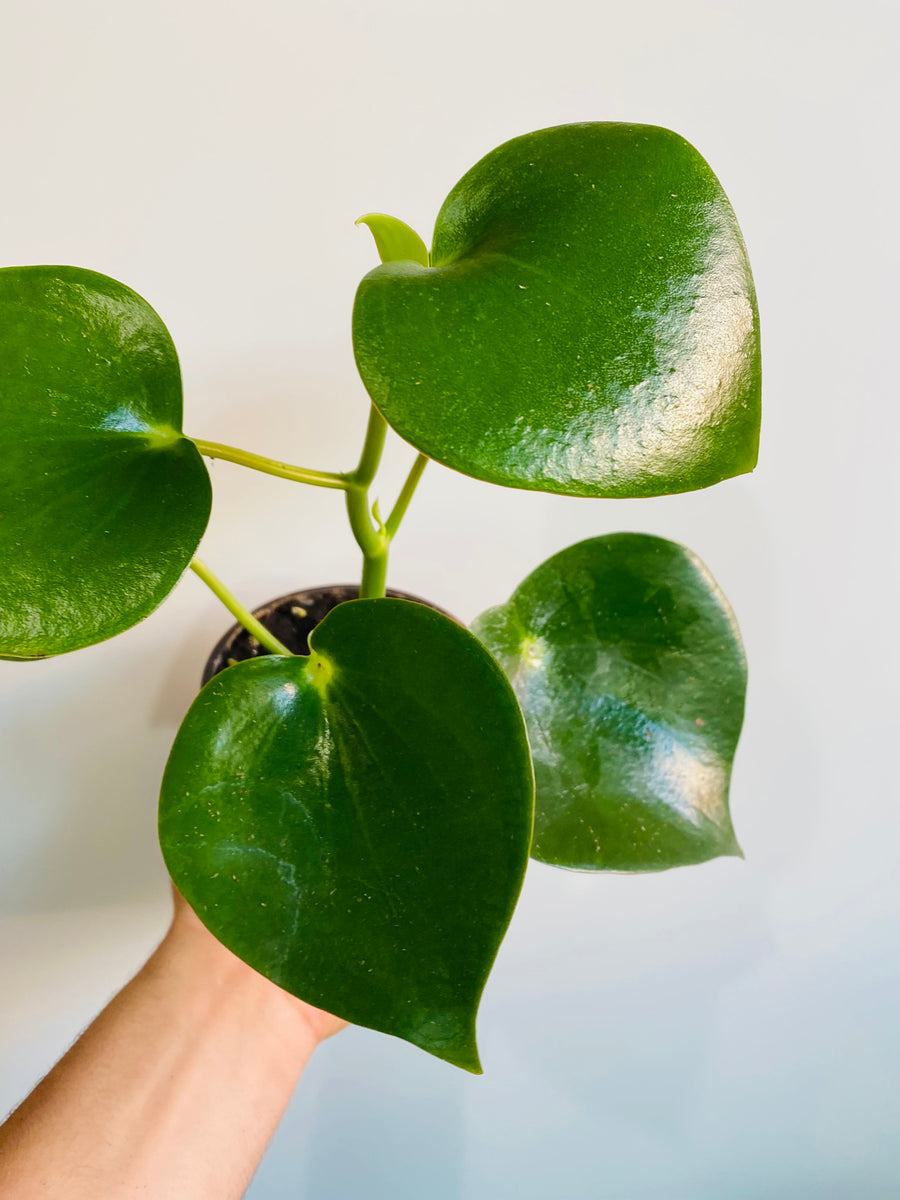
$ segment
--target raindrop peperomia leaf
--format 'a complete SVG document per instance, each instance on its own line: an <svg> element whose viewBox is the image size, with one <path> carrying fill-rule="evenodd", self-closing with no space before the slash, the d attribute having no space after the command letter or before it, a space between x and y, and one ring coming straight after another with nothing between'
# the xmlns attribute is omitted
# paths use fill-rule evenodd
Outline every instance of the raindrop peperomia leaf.
<svg viewBox="0 0 900 1200"><path fill-rule="evenodd" d="M374 402L396 431L427 456L466 474L498 484L585 496L645 496L694 490L750 470L756 463L760 414L759 340L756 301L746 250L732 209L714 173L695 149L675 133L652 126L594 123L556 127L516 138L486 156L452 189L437 218L430 268L410 259L378 266L360 282L354 309L353 335L357 365Z"/></svg>
<svg viewBox="0 0 900 1200"><path fill-rule="evenodd" d="M182 396L178 359L166 327L142 297L108 277L73 267L38 266L0 269L0 656L20 659L41 658L91 645L129 628L154 610L182 575L204 531L210 512L211 490L207 472L196 446L181 434Z"/></svg>
<svg viewBox="0 0 900 1200"><path fill-rule="evenodd" d="M547 560L522 583L507 604L486 611L472 628L499 661L512 682L526 718L536 775L534 857L559 866L594 870L649 871L700 862L721 855L740 855L728 809L729 774L742 723L746 683L745 657L733 612L706 568L690 551L668 540L641 534L621 533L580 542Z"/></svg>
<svg viewBox="0 0 900 1200"><path fill-rule="evenodd" d="M527 863L533 820L533 777L524 724L512 690L496 663L472 634L429 608L400 599L350 601L335 608L310 636L311 657L266 657L242 662L214 677L197 697L177 736L161 787L160 838L168 870L190 904L215 936L251 966L300 998L358 1024L399 1036L460 1067L479 1072L474 1022L480 995L516 902Z"/></svg>

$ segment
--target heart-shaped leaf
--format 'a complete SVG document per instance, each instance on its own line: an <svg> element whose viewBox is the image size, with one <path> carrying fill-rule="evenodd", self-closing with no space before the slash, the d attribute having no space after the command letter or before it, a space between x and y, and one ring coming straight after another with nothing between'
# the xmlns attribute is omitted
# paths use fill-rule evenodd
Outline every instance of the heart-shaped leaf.
<svg viewBox="0 0 900 1200"><path fill-rule="evenodd" d="M759 430L759 351L756 300L746 252L732 209L716 177L696 150L675 133L652 126L597 123L558 127L519 137L487 155L453 189L437 217L430 268L408 261L378 266L361 281L355 304L353 334L357 364L370 396L396 431L424 454L463 473L498 484L585 496L646 496L697 489L754 468Z"/></svg>
<svg viewBox="0 0 900 1200"><path fill-rule="evenodd" d="M40 267L0 269L0 655L22 659L46 657L99 642L136 624L163 600L185 569L205 529L212 503L208 473L194 444L181 434L182 398L178 360L168 332L155 312L133 291L107 277L74 267Z"/></svg>
<svg viewBox="0 0 900 1200"><path fill-rule="evenodd" d="M721 855L740 855L728 811L729 774L743 719L747 669L739 633L731 608L705 567L689 550L662 538L622 532L584 541L548 559L519 586L508 604L486 611L472 628L499 661L513 683L526 719L536 774L536 806L533 857L556 865L578 869L647 871L700 862Z"/></svg>
<svg viewBox="0 0 900 1200"><path fill-rule="evenodd" d="M533 780L524 723L511 689L498 665L470 633L439 613L406 600L353 600L334 609L310 636L311 657L267 657L239 663L213 678L194 702L177 736L163 780L159 835L168 869L187 900L217 938L256 969L302 999L361 1025L397 1035L458 1066L479 1071L474 1024L479 997L518 896L528 856L533 816Z"/></svg>

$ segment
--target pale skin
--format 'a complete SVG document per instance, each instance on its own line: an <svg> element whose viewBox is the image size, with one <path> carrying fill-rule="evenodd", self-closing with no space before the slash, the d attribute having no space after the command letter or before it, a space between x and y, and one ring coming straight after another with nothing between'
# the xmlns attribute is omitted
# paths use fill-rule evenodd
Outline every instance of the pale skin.
<svg viewBox="0 0 900 1200"><path fill-rule="evenodd" d="M0 1197L14 1200L240 1200L315 1047L343 1027L344 1022L289 995L241 962L211 936L177 894L172 924L164 940L135 978L117 995L41 1083L0 1128Z"/></svg>

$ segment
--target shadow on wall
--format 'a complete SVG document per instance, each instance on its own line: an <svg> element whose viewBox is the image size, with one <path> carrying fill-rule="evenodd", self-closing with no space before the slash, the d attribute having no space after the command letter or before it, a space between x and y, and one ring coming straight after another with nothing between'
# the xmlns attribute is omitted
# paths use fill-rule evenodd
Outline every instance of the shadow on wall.
<svg viewBox="0 0 900 1200"><path fill-rule="evenodd" d="M198 687L205 652L214 642L207 622L195 622L175 646L169 638L151 650L155 632L125 634L108 653L103 668L84 673L66 662L57 678L64 685L54 690L54 663L34 667L43 676L25 682L29 700L36 696L37 704L23 704L18 718L6 721L0 759L8 783L0 801L0 813L6 833L0 855L0 912L6 915L138 902L158 892L167 878L157 843L156 818L159 784L174 734ZM14 664L10 671L29 671L29 665ZM95 658L105 650L94 647Z"/></svg>
<svg viewBox="0 0 900 1200"><path fill-rule="evenodd" d="M337 1200L343 1198L406 1200L458 1200L466 1195L467 1095L482 1082L392 1038L352 1027L314 1056L246 1196L250 1200L291 1195L292 1200Z"/></svg>

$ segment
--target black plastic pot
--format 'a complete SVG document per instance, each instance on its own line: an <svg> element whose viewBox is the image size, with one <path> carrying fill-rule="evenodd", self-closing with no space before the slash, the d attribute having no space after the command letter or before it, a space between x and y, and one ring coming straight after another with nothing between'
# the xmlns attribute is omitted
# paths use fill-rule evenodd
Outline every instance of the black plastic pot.
<svg viewBox="0 0 900 1200"><path fill-rule="evenodd" d="M254 610L253 615L289 650L298 655L309 655L308 636L331 610L341 603L358 598L359 587L356 583L320 587L288 594L271 601ZM226 632L213 649L206 664L202 679L203 686L218 673L237 662L268 654L268 650L239 624L235 624ZM386 596L412 601L432 608L455 621L451 614L421 598L401 591L387 589Z"/></svg>

